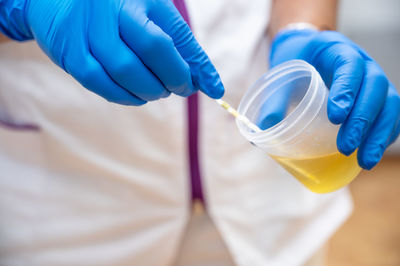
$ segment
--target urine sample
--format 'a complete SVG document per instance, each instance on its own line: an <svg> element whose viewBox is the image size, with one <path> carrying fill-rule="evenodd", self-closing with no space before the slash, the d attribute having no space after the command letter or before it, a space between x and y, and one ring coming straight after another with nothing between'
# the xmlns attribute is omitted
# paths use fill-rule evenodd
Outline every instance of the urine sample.
<svg viewBox="0 0 400 266"><path fill-rule="evenodd" d="M337 190L351 182L358 174L361 170L357 163L357 154L354 153L348 157L338 152L335 153L318 157L301 159L275 156L271 155L271 157L277 161L283 167L303 184L312 191L318 193L325 193Z"/></svg>
<svg viewBox="0 0 400 266"><path fill-rule="evenodd" d="M327 116L327 100L329 92L318 72L309 64L300 60L291 60L274 68L263 76L245 93L237 111L263 130L256 132L239 120L235 120L242 135L255 145L263 150L311 191L318 193L326 193L334 191L347 185L362 171L357 162L357 151L348 157L339 153L336 146L336 140L339 126L331 123Z"/></svg>

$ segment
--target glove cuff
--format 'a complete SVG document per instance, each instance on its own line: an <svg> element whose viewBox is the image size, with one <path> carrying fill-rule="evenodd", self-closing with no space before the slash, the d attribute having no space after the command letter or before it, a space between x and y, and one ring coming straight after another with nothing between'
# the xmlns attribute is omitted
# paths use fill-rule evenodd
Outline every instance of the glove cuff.
<svg viewBox="0 0 400 266"><path fill-rule="evenodd" d="M15 40L22 41L29 40L33 39L33 35L28 24L26 20L25 11L27 3L27 0L0 0L0 28L1 32L10 38Z"/></svg>

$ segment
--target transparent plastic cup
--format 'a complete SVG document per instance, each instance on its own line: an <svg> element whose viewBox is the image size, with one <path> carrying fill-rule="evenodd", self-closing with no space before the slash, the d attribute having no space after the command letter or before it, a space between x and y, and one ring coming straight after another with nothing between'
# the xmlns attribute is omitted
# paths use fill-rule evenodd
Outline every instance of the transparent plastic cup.
<svg viewBox="0 0 400 266"><path fill-rule="evenodd" d="M236 120L237 126L244 137L258 147L262 149L295 177L311 191L319 193L326 193L334 191L347 185L360 173L361 169L358 165L356 152L347 157L339 153L336 146L336 140L339 126L331 123L327 116L327 106L328 90L321 77L314 67L301 60L293 60L282 64L272 69L260 78L246 93L241 100L238 112L263 129L260 133L252 130L240 120Z"/></svg>

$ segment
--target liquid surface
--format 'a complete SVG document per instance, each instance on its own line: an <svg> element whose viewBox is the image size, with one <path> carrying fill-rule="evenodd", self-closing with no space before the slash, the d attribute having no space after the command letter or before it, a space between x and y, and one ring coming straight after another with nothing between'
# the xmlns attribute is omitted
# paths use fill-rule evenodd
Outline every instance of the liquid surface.
<svg viewBox="0 0 400 266"><path fill-rule="evenodd" d="M330 154L325 156L312 158L298 159L288 158L273 156L272 157L303 184L312 191L318 193L326 193L334 191L347 185L360 173L361 169L358 165L357 160L357 153L355 152L348 157L343 155L339 153Z"/></svg>

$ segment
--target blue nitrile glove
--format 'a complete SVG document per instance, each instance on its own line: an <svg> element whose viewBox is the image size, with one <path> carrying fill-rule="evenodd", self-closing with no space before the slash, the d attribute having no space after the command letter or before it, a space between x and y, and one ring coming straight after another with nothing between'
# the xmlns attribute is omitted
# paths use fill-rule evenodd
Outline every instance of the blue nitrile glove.
<svg viewBox="0 0 400 266"><path fill-rule="evenodd" d="M0 29L9 37L19 40L35 39L50 58L87 88L112 102L128 105L139 105L168 96L171 92L183 96L188 96L195 92L198 88L212 98L220 98L225 92L217 72L206 54L195 39L191 31L170 0L27 0L0 0Z"/></svg>
<svg viewBox="0 0 400 266"><path fill-rule="evenodd" d="M276 36L273 42L270 57L271 67L288 60L295 59L302 59L313 65L319 72L330 90L328 102L328 117L333 124L342 124L337 139L337 144L339 151L346 155L351 155L358 147L358 161L360 166L366 169L370 169L378 163L387 147L398 137L400 130L400 97L393 85L389 82L382 69L369 55L353 42L338 32L328 31L321 32L310 30L284 30Z"/></svg>

